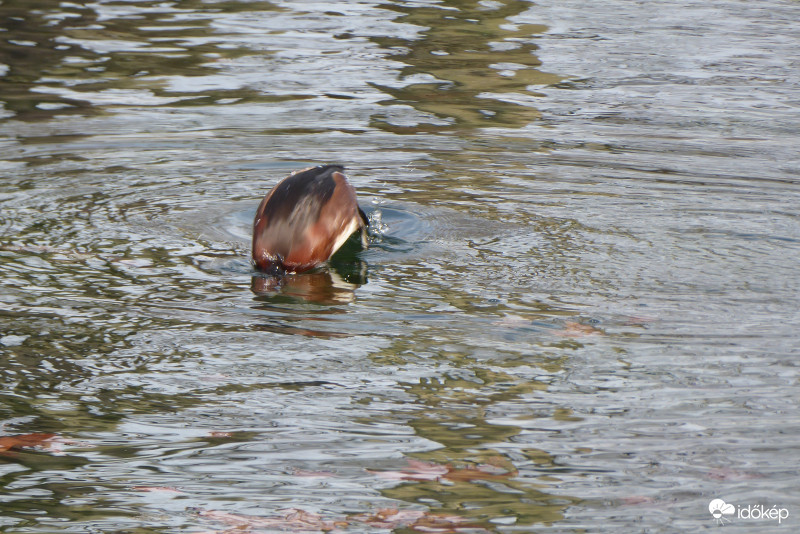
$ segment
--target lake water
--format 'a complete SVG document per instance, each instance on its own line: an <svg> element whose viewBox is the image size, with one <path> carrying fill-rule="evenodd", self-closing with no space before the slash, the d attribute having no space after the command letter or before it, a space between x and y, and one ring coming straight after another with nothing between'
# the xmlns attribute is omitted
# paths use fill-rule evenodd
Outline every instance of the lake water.
<svg viewBox="0 0 800 534"><path fill-rule="evenodd" d="M718 532L792 532L800 526L800 6L795 0L666 0L662 2L551 0L262 1L212 0L4 0L0 6L0 354L2 435L56 434L36 446L0 451L0 532L339 532ZM252 216L262 196L289 171L321 163L344 163L372 224L370 248L315 273L276 280L255 276L248 259ZM751 512L757 506L789 514L779 520ZM711 514L708 503L718 498L734 506Z"/></svg>

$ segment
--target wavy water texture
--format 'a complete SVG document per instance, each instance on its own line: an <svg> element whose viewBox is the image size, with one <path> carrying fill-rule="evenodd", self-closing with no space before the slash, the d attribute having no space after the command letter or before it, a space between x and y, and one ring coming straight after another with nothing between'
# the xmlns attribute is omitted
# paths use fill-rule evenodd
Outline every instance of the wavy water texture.
<svg viewBox="0 0 800 534"><path fill-rule="evenodd" d="M0 417L1 532L377 532L693 532L717 527L708 502L787 507L784 524L729 518L760 532L784 532L799 524L797 334L800 304L799 72L797 3L789 0L623 2L443 0L337 2L213 0L4 0L0 5ZM343 163L372 224L369 250L347 249L319 272L281 278L258 275L249 264L250 227L257 202L288 172L317 163Z"/></svg>

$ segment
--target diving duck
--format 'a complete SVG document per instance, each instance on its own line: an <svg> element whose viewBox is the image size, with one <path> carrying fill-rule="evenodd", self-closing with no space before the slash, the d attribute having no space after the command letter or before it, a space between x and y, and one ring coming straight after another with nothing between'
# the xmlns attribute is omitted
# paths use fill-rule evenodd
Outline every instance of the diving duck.
<svg viewBox="0 0 800 534"><path fill-rule="evenodd" d="M255 215L252 245L252 258L257 269L271 273L297 273L310 270L323 264L356 232L361 232L362 245L366 246L366 228L369 223L366 215L358 204L354 187L349 183L344 173L344 167L337 165L322 165L294 172L277 184L262 200Z"/></svg>

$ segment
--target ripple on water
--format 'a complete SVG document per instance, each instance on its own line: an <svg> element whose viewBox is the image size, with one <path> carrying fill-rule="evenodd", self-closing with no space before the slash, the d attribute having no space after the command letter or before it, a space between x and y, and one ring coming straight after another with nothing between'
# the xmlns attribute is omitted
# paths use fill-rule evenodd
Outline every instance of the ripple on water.
<svg viewBox="0 0 800 534"><path fill-rule="evenodd" d="M784 506L797 518L797 371L798 247L796 18L792 2L702 4L673 0L655 4L556 2L335 3L118 1L82 5L42 0L35 7L14 1L0 4L4 27L0 132L0 418L4 434L58 433L35 448L3 451L0 527L9 531L299 530L298 520L355 532L423 528L501 532L552 531L700 530L709 525L708 500ZM272 184L293 170L324 162L344 163L373 225L369 250L349 250L315 273L274 279L255 275L248 259L253 211ZM291 522L287 507L305 511ZM775 525L749 523L763 533Z"/></svg>

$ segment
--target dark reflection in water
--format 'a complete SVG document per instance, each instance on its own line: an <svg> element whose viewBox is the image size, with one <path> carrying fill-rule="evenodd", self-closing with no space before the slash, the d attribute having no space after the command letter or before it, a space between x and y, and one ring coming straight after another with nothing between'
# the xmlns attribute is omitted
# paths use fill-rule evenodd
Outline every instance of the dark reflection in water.
<svg viewBox="0 0 800 534"><path fill-rule="evenodd" d="M300 300L322 304L344 304L355 300L355 290L359 285L346 282L335 272L326 269L319 272L272 276L268 275L257 275L252 278L252 291L258 295L280 295L289 301Z"/></svg>
<svg viewBox="0 0 800 534"><path fill-rule="evenodd" d="M257 295L254 309L264 312L270 317L270 321L261 321L252 327L256 330L269 332L325 338L348 337L347 333L327 330L322 328L314 329L307 327L310 317L309 310L302 304L308 304L318 306L316 321L324 324L329 314L346 314L346 309L339 307L355 301L355 292L359 285L345 281L337 271L326 266L315 272L277 275L259 274L252 277L251 290Z"/></svg>

